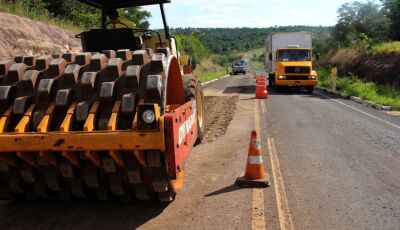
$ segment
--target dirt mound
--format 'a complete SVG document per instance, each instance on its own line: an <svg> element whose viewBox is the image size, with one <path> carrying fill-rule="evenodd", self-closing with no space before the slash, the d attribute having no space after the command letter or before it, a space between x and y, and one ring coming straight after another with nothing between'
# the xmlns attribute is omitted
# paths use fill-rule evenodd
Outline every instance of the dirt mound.
<svg viewBox="0 0 400 230"><path fill-rule="evenodd" d="M1 12L0 13L0 20L1 24L0 31L0 58L3 59L21 55L32 55L37 56L45 54L50 54L68 52L78 52L80 49L80 41L75 38L75 33L70 31L63 30L59 28L45 24L45 23L33 21L29 19Z"/></svg>
<svg viewBox="0 0 400 230"><path fill-rule="evenodd" d="M343 70L347 72L352 72L357 75L367 80L375 82L378 84L384 85L388 84L400 89L400 55L380 54L382 55L368 56L362 56L358 58L350 65Z"/></svg>
<svg viewBox="0 0 400 230"><path fill-rule="evenodd" d="M400 55L392 54L383 54L369 55L365 53L361 53L354 50L348 49L342 49L332 56L321 60L316 63L316 68L328 65L335 67L338 67L339 74L343 76L352 73L363 79L374 82L380 85L390 85L400 89Z"/></svg>
<svg viewBox="0 0 400 230"><path fill-rule="evenodd" d="M236 104L238 101L238 96L221 96L223 97L215 96L205 96L205 118L206 122L205 127L206 133L204 141L209 142L215 141L217 137L225 134L226 130L232 119L234 115L236 108Z"/></svg>

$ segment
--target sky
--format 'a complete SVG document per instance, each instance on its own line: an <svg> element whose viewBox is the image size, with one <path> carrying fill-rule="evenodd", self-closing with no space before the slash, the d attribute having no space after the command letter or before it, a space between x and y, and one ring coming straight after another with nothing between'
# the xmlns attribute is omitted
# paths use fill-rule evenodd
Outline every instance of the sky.
<svg viewBox="0 0 400 230"><path fill-rule="evenodd" d="M167 20L170 27L195 27L199 28L210 27L264 27L294 25L331 26L336 24L337 20L337 9L343 4L347 2L351 2L351 0L263 0L210 0L206 1L202 0L171 0L172 3L165 5ZM162 22L160 12L158 6L146 6L144 8L152 13L152 17L150 20L151 28L162 28ZM368 0L358 0L365 3Z"/></svg>

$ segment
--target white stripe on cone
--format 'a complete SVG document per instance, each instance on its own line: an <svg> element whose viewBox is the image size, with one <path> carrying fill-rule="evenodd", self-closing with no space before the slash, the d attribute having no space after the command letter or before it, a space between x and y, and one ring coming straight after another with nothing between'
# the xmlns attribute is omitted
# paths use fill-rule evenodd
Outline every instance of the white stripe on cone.
<svg viewBox="0 0 400 230"><path fill-rule="evenodd" d="M253 142L253 148L259 150L260 148L260 141L257 139L256 138Z"/></svg>
<svg viewBox="0 0 400 230"><path fill-rule="evenodd" d="M249 156L248 159L248 163L252 165L258 165L263 164L263 161L262 156Z"/></svg>

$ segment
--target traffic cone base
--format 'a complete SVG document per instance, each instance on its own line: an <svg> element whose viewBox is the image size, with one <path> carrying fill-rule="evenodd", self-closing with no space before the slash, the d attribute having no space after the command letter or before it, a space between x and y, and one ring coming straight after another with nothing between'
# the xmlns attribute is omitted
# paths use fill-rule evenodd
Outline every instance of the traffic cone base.
<svg viewBox="0 0 400 230"><path fill-rule="evenodd" d="M264 179L252 180L250 180L244 176L237 178L235 184L241 187L252 188L263 188L271 186L269 180L266 175Z"/></svg>

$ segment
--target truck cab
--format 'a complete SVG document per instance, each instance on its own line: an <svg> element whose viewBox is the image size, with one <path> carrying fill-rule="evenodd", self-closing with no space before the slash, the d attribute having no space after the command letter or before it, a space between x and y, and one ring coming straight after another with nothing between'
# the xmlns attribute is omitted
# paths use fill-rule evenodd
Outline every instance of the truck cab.
<svg viewBox="0 0 400 230"><path fill-rule="evenodd" d="M317 72L313 70L312 64L311 35L305 32L299 33L279 33L270 35L267 46L271 52L266 56L270 58L268 59L266 65L269 76L269 81L270 85L275 87L279 91L284 87L288 87L305 88L308 93L312 93L315 85L316 86L318 82ZM287 45L291 43L296 44L296 42L302 45ZM285 40L287 44L283 44Z"/></svg>

